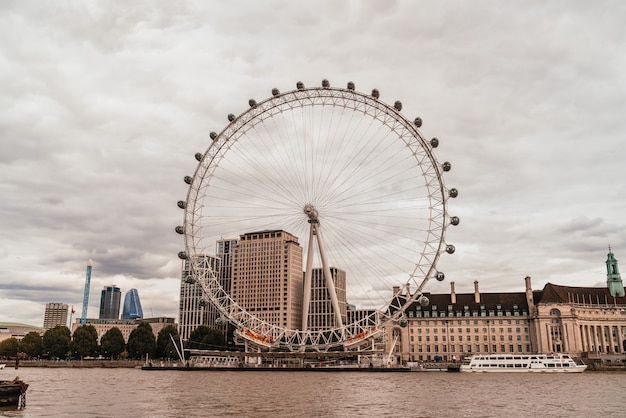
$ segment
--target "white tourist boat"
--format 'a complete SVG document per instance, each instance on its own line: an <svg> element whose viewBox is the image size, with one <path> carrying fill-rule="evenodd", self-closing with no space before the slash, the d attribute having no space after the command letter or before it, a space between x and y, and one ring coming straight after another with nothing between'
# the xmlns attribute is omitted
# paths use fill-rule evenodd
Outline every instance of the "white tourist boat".
<svg viewBox="0 0 626 418"><path fill-rule="evenodd" d="M460 372L555 372L559 373L567 372L571 373L582 372L588 367L583 364L577 364L568 354L532 354L528 355L478 354L465 359L460 367Z"/></svg>

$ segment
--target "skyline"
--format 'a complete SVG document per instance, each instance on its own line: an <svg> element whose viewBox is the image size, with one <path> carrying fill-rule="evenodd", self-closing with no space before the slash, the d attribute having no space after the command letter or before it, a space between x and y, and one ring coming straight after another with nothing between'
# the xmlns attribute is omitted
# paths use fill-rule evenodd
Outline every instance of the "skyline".
<svg viewBox="0 0 626 418"><path fill-rule="evenodd" d="M531 6L488 2L355 2L290 4L237 1L229 5L186 2L120 3L46 3L6 2L0 7L1 101L4 111L0 117L0 188L4 200L0 208L0 321L42 325L46 302L66 303L81 312L86 260L94 260L88 318L98 317L93 292L115 283L124 293L135 287L140 293L145 316L177 317L181 266L177 254L185 245L173 228L182 223L182 213L175 203L187 196L183 176L193 174L195 153L207 150L210 130L219 132L228 124L226 114L246 111L248 100L269 98L272 87L287 92L300 80L307 86L319 86L323 78L342 88L351 80L360 92L378 88L385 103L402 100L404 116L423 118L422 135L439 138L438 161L451 161L453 170L445 175L446 186L458 188L460 197L450 202L449 212L462 218L460 226L447 230L447 241L457 247L454 255L443 254L438 265L447 280L429 282L425 292L448 293L453 280L458 293L473 292L473 282L478 279L481 292L522 291L527 274L537 290L547 283L577 286L605 286L608 245L618 260L626 257L625 227L621 214L626 207L625 180L620 170L625 152L623 116L626 112L626 52L621 45L626 6L618 2L533 2Z"/></svg>

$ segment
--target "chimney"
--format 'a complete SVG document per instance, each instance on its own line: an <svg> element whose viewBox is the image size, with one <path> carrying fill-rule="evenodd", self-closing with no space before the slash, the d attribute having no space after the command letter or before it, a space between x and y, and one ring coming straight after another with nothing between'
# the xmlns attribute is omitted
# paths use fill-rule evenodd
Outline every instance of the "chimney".
<svg viewBox="0 0 626 418"><path fill-rule="evenodd" d="M396 297L401 296L400 291L400 286L393 286L393 297Z"/></svg>
<svg viewBox="0 0 626 418"><path fill-rule="evenodd" d="M526 297L529 310L529 314L530 313L534 311L534 300L531 282L531 277L526 275L525 279Z"/></svg>
<svg viewBox="0 0 626 418"><path fill-rule="evenodd" d="M474 290L475 302L476 304L480 304L480 296L478 286L479 281L478 283L477 279L474 283Z"/></svg>
<svg viewBox="0 0 626 418"><path fill-rule="evenodd" d="M451 304L456 304L456 297L455 288L455 284L454 282L450 282L451 290Z"/></svg>

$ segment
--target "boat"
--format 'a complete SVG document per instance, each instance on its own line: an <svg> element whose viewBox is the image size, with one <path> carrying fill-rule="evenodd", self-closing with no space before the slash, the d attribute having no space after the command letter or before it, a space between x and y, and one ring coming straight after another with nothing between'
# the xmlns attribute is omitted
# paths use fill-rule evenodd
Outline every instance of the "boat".
<svg viewBox="0 0 626 418"><path fill-rule="evenodd" d="M25 406L25 395L29 385L17 377L13 380L0 380L0 407L9 406L16 406L20 408Z"/></svg>
<svg viewBox="0 0 626 418"><path fill-rule="evenodd" d="M584 364L577 364L568 354L528 354L530 355L477 354L465 359L460 367L460 372L545 372L550 373L554 372L561 373L565 372L572 373L576 373L583 372L588 366Z"/></svg>

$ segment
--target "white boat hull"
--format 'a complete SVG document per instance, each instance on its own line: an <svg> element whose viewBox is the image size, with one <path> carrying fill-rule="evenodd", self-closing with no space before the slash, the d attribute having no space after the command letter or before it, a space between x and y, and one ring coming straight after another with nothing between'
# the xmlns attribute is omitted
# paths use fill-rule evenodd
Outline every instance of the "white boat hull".
<svg viewBox="0 0 626 418"><path fill-rule="evenodd" d="M585 371L587 366L583 364L578 364L568 355L559 354L547 355L538 354L532 355L492 355L475 355L464 361L460 368L460 372L489 373L579 373Z"/></svg>

